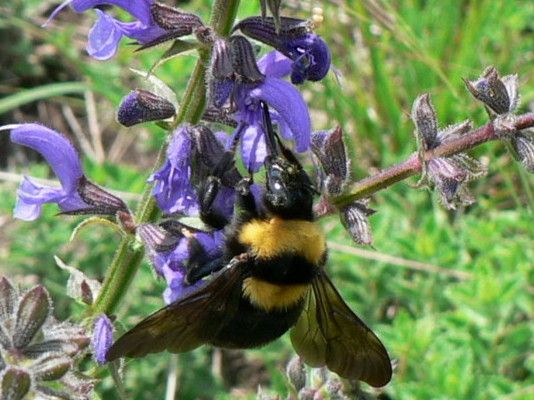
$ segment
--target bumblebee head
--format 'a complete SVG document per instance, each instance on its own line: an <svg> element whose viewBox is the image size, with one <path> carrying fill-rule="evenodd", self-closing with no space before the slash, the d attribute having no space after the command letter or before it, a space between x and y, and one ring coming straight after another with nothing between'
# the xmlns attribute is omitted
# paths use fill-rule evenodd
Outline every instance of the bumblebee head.
<svg viewBox="0 0 534 400"><path fill-rule="evenodd" d="M266 175L265 192L263 201L266 208L275 215L284 219L294 219L313 220L313 199L315 192L311 180L300 164L288 161L279 156L268 156L265 163L266 171Z"/></svg>

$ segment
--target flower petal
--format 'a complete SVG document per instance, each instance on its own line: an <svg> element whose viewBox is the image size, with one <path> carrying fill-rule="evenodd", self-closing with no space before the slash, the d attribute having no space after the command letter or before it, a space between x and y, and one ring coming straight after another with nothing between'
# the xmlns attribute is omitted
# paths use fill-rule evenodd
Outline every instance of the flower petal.
<svg viewBox="0 0 534 400"><path fill-rule="evenodd" d="M308 109L301 95L295 87L289 83L280 79L266 77L264 82L250 91L249 96L254 99L258 99L264 101L276 110L281 118L288 126L292 133L296 151L301 152L308 151L310 144L311 126L311 122Z"/></svg>
<svg viewBox="0 0 534 400"><path fill-rule="evenodd" d="M109 5L113 5L122 8L144 24L148 25L151 20L150 5L154 2L151 0L73 0L71 5L74 10L79 13L86 11L97 6L106 4Z"/></svg>
<svg viewBox="0 0 534 400"><path fill-rule="evenodd" d="M149 182L158 181L154 187L153 194L156 198L160 208L167 213L183 213L187 215L198 214L199 206L198 196L191 182L192 174L192 170L190 160L193 149L193 143L189 132L190 126L184 126L177 130L173 137L167 153L167 160L161 169L155 173L149 178Z"/></svg>
<svg viewBox="0 0 534 400"><path fill-rule="evenodd" d="M258 62L258 67L261 73L269 77L276 78L281 78L287 76L291 73L293 61L280 52L275 50L268 53L261 58Z"/></svg>
<svg viewBox="0 0 534 400"><path fill-rule="evenodd" d="M18 190L18 197L14 212L14 217L23 220L29 221L37 219L40 216L42 203L57 203L64 212L86 208L87 204L82 200L76 191L68 192L61 188L57 188L39 184L25 176Z"/></svg>
<svg viewBox="0 0 534 400"><path fill-rule="evenodd" d="M117 25L117 21L112 17L98 9L95 9L98 15L98 19L90 30L86 49L89 55L94 58L100 60L105 60L109 59L115 55L118 49L119 43L123 35L122 31Z"/></svg>
<svg viewBox="0 0 534 400"><path fill-rule="evenodd" d="M267 150L264 131L260 127L259 125L249 125L243 132L241 140L241 154L243 162L248 171L255 172L262 166L267 155Z"/></svg>
<svg viewBox="0 0 534 400"><path fill-rule="evenodd" d="M38 124L19 124L11 131L11 140L16 143L32 148L40 153L46 160L51 167L63 186L64 190L69 192L75 190L78 181L83 175L82 169L78 154L69 140L64 136L53 130Z"/></svg>

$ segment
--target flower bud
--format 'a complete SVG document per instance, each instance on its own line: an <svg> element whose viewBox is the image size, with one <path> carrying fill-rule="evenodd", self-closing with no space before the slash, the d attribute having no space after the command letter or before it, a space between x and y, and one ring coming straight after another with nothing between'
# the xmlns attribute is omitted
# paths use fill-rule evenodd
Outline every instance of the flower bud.
<svg viewBox="0 0 534 400"><path fill-rule="evenodd" d="M148 223L144 223L139 226L137 232L138 230L139 235L150 251L158 253L170 251L177 245L181 237L162 228L156 225Z"/></svg>
<svg viewBox="0 0 534 400"><path fill-rule="evenodd" d="M431 149L437 146L438 144L436 140L438 131L436 112L431 102L429 93L418 96L413 105L411 117L416 126L416 131L417 137L422 149L427 150Z"/></svg>
<svg viewBox="0 0 534 400"><path fill-rule="evenodd" d="M38 360L30 367L30 371L34 372L34 378L38 381L50 381L57 380L64 376L70 368L73 362L69 358L59 355L52 355L50 356L46 356Z"/></svg>
<svg viewBox="0 0 534 400"><path fill-rule="evenodd" d="M7 319L13 312L14 310L16 298L16 292L15 290L7 278L3 277L0 280L0 323Z"/></svg>
<svg viewBox="0 0 534 400"><path fill-rule="evenodd" d="M118 122L127 127L146 122L164 120L173 117L176 112L174 105L166 99L143 89L136 89L123 98L117 113L117 118Z"/></svg>
<svg viewBox="0 0 534 400"><path fill-rule="evenodd" d="M13 338L13 343L16 348L21 348L29 344L39 330L50 314L51 310L51 306L48 292L42 286L38 286L26 293L20 302L18 308Z"/></svg>
<svg viewBox="0 0 534 400"><path fill-rule="evenodd" d="M13 367L9 368L0 375L1 379L0 386L0 398L4 400L22 400L29 391L31 386L31 377L25 370Z"/></svg>
<svg viewBox="0 0 534 400"><path fill-rule="evenodd" d="M112 344L113 340L113 326L111 322L105 314L101 314L97 319L94 325L93 330L92 340L91 340L94 351L94 358L99 364L103 364L107 362L106 358L106 354Z"/></svg>

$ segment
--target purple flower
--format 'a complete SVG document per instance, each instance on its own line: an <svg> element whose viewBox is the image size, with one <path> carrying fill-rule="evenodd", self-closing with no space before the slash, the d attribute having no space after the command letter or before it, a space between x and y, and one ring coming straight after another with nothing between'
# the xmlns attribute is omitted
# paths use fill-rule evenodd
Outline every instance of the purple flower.
<svg viewBox="0 0 534 400"><path fill-rule="evenodd" d="M279 125L283 138L295 141L295 151L300 152L308 151L310 145L311 123L307 106L297 89L286 81L276 78L267 77L260 83L243 83L238 85L233 99L237 107L237 112L235 117L239 124L233 135L241 135L241 153L243 161L249 171L257 171L263 164L267 152L263 125L264 117L264 110L261 103L265 103L275 110L270 114L273 122Z"/></svg>
<svg viewBox="0 0 534 400"><path fill-rule="evenodd" d="M272 53L264 57L258 65L252 45L245 37L236 34L228 41L220 39L215 42L211 63L210 102L214 107L222 108L229 103L229 110L235 110L233 117L238 124L226 147L230 149L237 139L241 141L241 153L243 162L248 170L255 173L263 164L267 152L263 125L265 117L263 102L272 109L270 112L271 120L280 127L282 136L286 139L295 141L295 151L300 152L308 151L310 144L311 122L307 106L299 92L293 85L279 78L288 72L287 58L280 53Z"/></svg>
<svg viewBox="0 0 534 400"><path fill-rule="evenodd" d="M191 162L194 148L189 125L184 125L175 132L171 140L167 153L167 160L160 170L155 173L149 178L149 182L157 181L153 193L156 198L159 207L165 212L170 214L181 213L188 215L194 215L198 213L199 209L199 203L197 194L192 184L192 180L193 174Z"/></svg>
<svg viewBox="0 0 534 400"><path fill-rule="evenodd" d="M55 131L38 124L18 124L16 125L6 126L2 129L12 129L11 140L16 143L33 148L43 155L61 182L61 187L52 187L38 183L25 176L18 190L18 199L14 214L16 218L27 220L35 220L40 216L42 203L57 203L62 211L71 211L88 207L77 192L79 182L83 175L81 164L76 150L67 138Z"/></svg>
<svg viewBox="0 0 534 400"><path fill-rule="evenodd" d="M150 224L142 224L138 229L139 235L145 243L149 253L151 261L157 274L164 277L167 282L167 287L163 294L165 303L169 304L193 291L205 283L202 279L191 284L185 282L185 278L189 259L194 251L198 253L194 255L205 264L221 259L224 239L222 230L206 233L202 232L192 233L186 233L182 226L179 232L170 232L158 226ZM202 254L198 255L199 250Z"/></svg>
<svg viewBox="0 0 534 400"><path fill-rule="evenodd" d="M88 10L94 8L98 15L98 19L92 28L89 34L89 40L87 46L88 53L93 57L100 60L105 60L114 56L118 49L119 43L123 36L136 39L138 43L143 44L151 42L168 34L166 30L157 25L151 13L151 6L154 0L67 0L55 10L50 19L53 19L57 13L67 5L70 4L75 11L80 13ZM121 7L137 19L133 22L123 22L116 19L95 7L106 4Z"/></svg>
<svg viewBox="0 0 534 400"><path fill-rule="evenodd" d="M155 265L156 269L166 280L168 285L163 294L165 303L169 304L185 296L203 285L206 281L202 279L192 284L187 284L184 280L186 272L186 264L190 256L191 240L196 240L200 245L205 253L204 263L214 262L222 257L223 241L223 230L206 233L201 232L193 234L192 237L182 239L174 250L165 257L157 257L160 263Z"/></svg>
<svg viewBox="0 0 534 400"><path fill-rule="evenodd" d="M94 352L93 356L96 361L100 364L104 364L107 362L106 358L106 354L108 350L111 346L113 341L113 326L110 320L105 314L101 314L97 319L94 324L93 331L91 342Z"/></svg>
<svg viewBox="0 0 534 400"><path fill-rule="evenodd" d="M241 21L234 29L239 29L246 35L273 47L287 57L292 60L291 69L291 81L295 84L300 84L307 80L314 81L318 81L324 78L330 69L331 61L331 55L327 44L317 35L313 31L311 26L307 21L293 18L280 17L281 25L279 30L277 31L275 22L273 18L250 17Z"/></svg>
<svg viewBox="0 0 534 400"><path fill-rule="evenodd" d="M18 190L18 198L14 213L15 217L24 220L35 220L40 216L42 204L47 203L57 203L64 214L86 214L114 215L119 211L129 213L128 208L122 200L89 181L84 175L78 154L69 140L58 132L38 124L29 123L3 126L0 130L12 129L11 140L16 143L33 148L41 154L49 164L60 181L62 187L52 187L38 183L25 176Z"/></svg>

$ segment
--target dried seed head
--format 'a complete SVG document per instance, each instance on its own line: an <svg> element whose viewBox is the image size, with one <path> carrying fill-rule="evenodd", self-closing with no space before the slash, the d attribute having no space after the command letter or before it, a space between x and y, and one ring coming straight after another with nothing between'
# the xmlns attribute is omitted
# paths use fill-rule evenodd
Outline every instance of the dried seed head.
<svg viewBox="0 0 534 400"><path fill-rule="evenodd" d="M343 130L338 126L329 131L316 132L312 134L311 143L311 148L313 153L318 160L320 165L318 172L320 180L321 190L326 196L337 196L341 194L350 178L350 160L347 155L346 148L343 139Z"/></svg>
<svg viewBox="0 0 534 400"><path fill-rule="evenodd" d="M412 120L416 126L416 135L417 139L420 144L420 148L424 150L429 150L437 146L439 143L437 142L438 128L437 118L435 110L431 102L429 93L418 96L414 102L411 116Z"/></svg>
<svg viewBox="0 0 534 400"><path fill-rule="evenodd" d="M501 78L497 69L492 66L488 66L485 70L483 74L475 81L464 79L467 88L474 97L485 104L491 117L512 113L516 110L519 103L518 84L518 80L517 75L509 75Z"/></svg>
<svg viewBox="0 0 534 400"><path fill-rule="evenodd" d="M297 392L301 390L306 384L306 370L305 365L298 355L292 358L289 362L286 367L286 374L290 382L294 387Z"/></svg>
<svg viewBox="0 0 534 400"><path fill-rule="evenodd" d="M365 201L356 201L343 209L340 215L341 222L345 228L350 234L353 240L358 244L371 246L373 242L371 227L369 222L368 217L376 212L376 211L367 207L368 200Z"/></svg>
<svg viewBox="0 0 534 400"><path fill-rule="evenodd" d="M532 135L534 134L531 130L522 130L514 137L510 141L512 149L512 153L515 159L521 163L526 170L530 173L534 173L534 139Z"/></svg>

